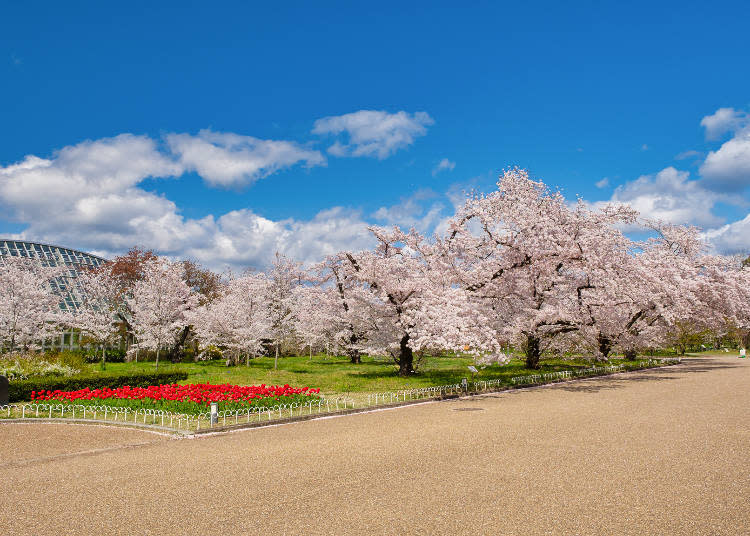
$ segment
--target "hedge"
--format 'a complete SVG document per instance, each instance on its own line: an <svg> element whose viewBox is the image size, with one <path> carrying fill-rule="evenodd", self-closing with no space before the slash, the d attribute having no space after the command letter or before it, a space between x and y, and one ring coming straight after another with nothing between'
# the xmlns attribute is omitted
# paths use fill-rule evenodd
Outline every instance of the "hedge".
<svg viewBox="0 0 750 536"><path fill-rule="evenodd" d="M49 390L73 391L87 388L94 389L106 387L115 388L127 385L133 387L147 387L151 385L172 384L188 378L187 372L177 371L163 371L161 372L144 372L117 374L113 373L91 374L85 374L66 377L38 377L15 381L11 381L9 385L9 401L14 402L30 400L32 391Z"/></svg>

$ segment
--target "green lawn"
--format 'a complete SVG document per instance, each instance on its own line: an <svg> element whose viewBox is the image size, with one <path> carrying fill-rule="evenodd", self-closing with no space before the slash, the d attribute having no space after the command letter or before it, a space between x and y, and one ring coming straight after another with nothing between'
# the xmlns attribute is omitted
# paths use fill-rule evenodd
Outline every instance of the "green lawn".
<svg viewBox="0 0 750 536"><path fill-rule="evenodd" d="M416 375L406 378L400 377L391 362L365 356L361 364L353 365L344 357L326 357L322 355L314 355L311 360L307 356L279 358L279 370L273 370L273 358L263 357L250 360L250 365L226 367L223 361L210 361L194 363L160 364L160 370L168 370L173 367L188 372L190 376L184 383L229 383L241 385L260 385L288 384L294 387L320 388L325 395L381 392L402 389L459 383L463 377L472 380L472 375L466 367L474 362L468 357L427 357ZM500 366L494 365L479 371L476 380L503 378L510 384L510 378L515 376L589 367L593 363L582 359L550 359L542 361L540 372L526 369L522 360L514 359L508 365ZM107 363L107 372L146 370L155 370L154 362L138 363ZM620 364L622 359L612 359L610 364ZM99 369L95 364L93 370Z"/></svg>

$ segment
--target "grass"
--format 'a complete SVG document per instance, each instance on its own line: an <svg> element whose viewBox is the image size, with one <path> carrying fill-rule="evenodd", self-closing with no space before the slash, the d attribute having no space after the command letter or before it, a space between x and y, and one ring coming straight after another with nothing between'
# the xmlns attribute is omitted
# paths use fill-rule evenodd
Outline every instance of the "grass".
<svg viewBox="0 0 750 536"><path fill-rule="evenodd" d="M249 366L226 367L223 361L212 361L161 365L160 370L174 368L188 373L190 377L182 383L228 383L242 385L281 385L288 384L293 387L303 387L320 388L324 395L351 395L355 393L369 393L460 383L462 378L474 379L466 366L474 364L470 357L426 357L418 373L407 378L399 376L392 363L383 359L364 356L361 364L352 365L347 358L313 355L312 360L307 356L279 358L279 370L273 370L273 358L263 357L250 360ZM580 359L548 359L541 362L541 370L526 370L523 360L515 359L505 366L494 365L479 371L475 380L505 379L509 385L511 377L590 367L591 361ZM107 363L107 372L130 372L155 369L154 362ZM611 359L610 364L620 364L623 359Z"/></svg>

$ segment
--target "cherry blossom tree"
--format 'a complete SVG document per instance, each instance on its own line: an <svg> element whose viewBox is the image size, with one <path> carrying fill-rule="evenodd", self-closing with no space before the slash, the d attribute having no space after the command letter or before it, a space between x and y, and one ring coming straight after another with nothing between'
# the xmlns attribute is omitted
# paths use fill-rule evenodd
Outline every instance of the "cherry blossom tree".
<svg viewBox="0 0 750 536"><path fill-rule="evenodd" d="M293 338L295 326L295 318L294 289L302 283L303 274L300 268L300 264L291 260L277 252L271 268L267 274L268 285L266 294L267 304L271 326L269 339L273 342L275 348L274 371L278 366L278 359L281 345Z"/></svg>
<svg viewBox="0 0 750 536"><path fill-rule="evenodd" d="M184 266L180 263L174 263L162 258L146 261L143 266L143 277L135 282L132 295L127 301L132 312L132 325L137 336L139 345L156 351L156 367L158 368L160 350L167 344L174 341L177 336L188 325L187 312L197 306L198 299L185 280Z"/></svg>
<svg viewBox="0 0 750 536"><path fill-rule="evenodd" d="M84 270L79 272L76 278L77 296L79 303L77 310L66 315L65 320L66 324L81 331L81 333L102 346L102 363L106 363L106 346L120 331L119 319L120 287L119 282L112 275L110 268L106 265L94 270Z"/></svg>
<svg viewBox="0 0 750 536"><path fill-rule="evenodd" d="M311 360L312 356L313 346L337 339L336 331L337 325L335 314L337 312L330 307L334 290L330 288L322 288L318 286L299 285L293 290L294 300L294 328L297 336L309 349Z"/></svg>
<svg viewBox="0 0 750 536"><path fill-rule="evenodd" d="M361 353L365 346L368 321L366 314L368 308L361 305L367 303L370 292L355 275L357 271L352 269L351 261L345 252L328 257L313 269L316 283L326 289L319 296L318 312L327 319L322 328L327 334L328 343L337 349L341 349L350 359L352 364L361 364Z"/></svg>
<svg viewBox="0 0 750 536"><path fill-rule="evenodd" d="M12 352L18 347L28 348L37 344L53 334L60 319L60 296L52 292L52 286L58 283L57 278L63 274L63 268L45 266L35 259L8 256L0 258L0 342Z"/></svg>
<svg viewBox="0 0 750 536"><path fill-rule="evenodd" d="M418 251L423 239L414 229L407 234L396 228L391 231L373 226L372 231L378 241L374 252L346 253L349 273L367 292L365 299L356 304L367 318L365 347L370 353L390 355L398 367L400 376L408 376L415 372L414 353L424 351L462 350L466 347L478 348L486 346L477 327L483 325L468 302L464 290L455 286L445 272L434 270Z"/></svg>
<svg viewBox="0 0 750 536"><path fill-rule="evenodd" d="M553 192L541 182L531 180L525 170L512 169L505 172L498 182L498 190L487 195L470 196L449 224L447 235L437 243L443 250L439 258L444 270L452 273L457 283L471 295L474 302L485 311L489 319L488 329L496 330L498 340L510 340L525 350L527 368L538 368L542 352L559 336L580 330L588 321L581 299L584 292L597 284L594 273L605 274L613 263L612 250L621 247L622 235L616 226L633 223L637 214L631 209L620 206L607 206L599 210L592 210L581 201L571 208L559 192Z"/></svg>
<svg viewBox="0 0 750 536"><path fill-rule="evenodd" d="M255 355L262 350L262 341L270 337L271 329L267 297L268 281L263 273L255 273L236 278L231 278L223 289L216 289L216 298L190 312L189 318L196 334L203 343L227 348L231 354L231 361L237 364L240 354L244 352L248 356Z"/></svg>

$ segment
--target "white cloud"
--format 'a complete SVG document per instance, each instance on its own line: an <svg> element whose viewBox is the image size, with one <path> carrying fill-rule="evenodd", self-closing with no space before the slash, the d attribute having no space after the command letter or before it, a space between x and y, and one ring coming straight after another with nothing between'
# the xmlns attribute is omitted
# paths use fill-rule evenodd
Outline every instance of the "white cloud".
<svg viewBox="0 0 750 536"><path fill-rule="evenodd" d="M649 146L646 144L642 144L641 149L643 151L647 151L649 150Z"/></svg>
<svg viewBox="0 0 750 536"><path fill-rule="evenodd" d="M677 160L684 160L694 158L699 158L704 156L704 153L699 151L693 150L688 150L682 152L678 154L673 157Z"/></svg>
<svg viewBox="0 0 750 536"><path fill-rule="evenodd" d="M170 134L166 136L167 143L185 169L195 171L210 184L226 187L244 186L284 168L303 162L309 167L325 164L325 159L319 151L307 149L294 142L274 140L266 140L230 133L220 133L202 129L196 136L185 134Z"/></svg>
<svg viewBox="0 0 750 536"><path fill-rule="evenodd" d="M142 188L139 184L148 177L162 178L180 175L185 167L159 151L155 142L144 136L122 135L114 138L86 142L64 148L48 159L29 156L19 163L0 168L0 211L5 219L27 225L16 237L69 245L108 256L121 253L134 245L140 245L174 257L191 257L214 268L230 265L236 268L265 265L277 250L308 262L342 249L357 249L368 247L372 240L358 212L336 207L322 212L309 220L288 219L275 221L246 210L231 211L217 218L211 215L198 219L185 218L171 200Z"/></svg>
<svg viewBox="0 0 750 536"><path fill-rule="evenodd" d="M228 212L217 219L210 218L208 227L209 235L204 238L189 236L181 243L181 247L173 253L177 256L194 258L207 265L215 267L225 266L240 267L249 266L262 267L268 265L277 250L301 262L309 263L321 260L326 256L342 250L356 251L372 247L374 243L365 223L358 212L340 207L335 207L320 212L309 220L288 219L275 221L259 215L247 209Z"/></svg>
<svg viewBox="0 0 750 536"><path fill-rule="evenodd" d="M716 140L728 132L734 132L742 128L747 125L750 118L747 113L733 108L719 108L716 112L703 118L700 123L706 130L705 135L707 140Z"/></svg>
<svg viewBox="0 0 750 536"><path fill-rule="evenodd" d="M735 254L746 255L750 254L750 213L743 219L723 226L719 228L707 231L703 234L704 238L713 246L718 253L725 254Z"/></svg>
<svg viewBox="0 0 750 536"><path fill-rule="evenodd" d="M668 167L653 175L644 175L635 180L617 187L612 195L611 202L628 204L640 212L644 217L658 219L674 223L690 223L705 227L712 227L723 223L722 219L714 215L712 209L721 196L702 187L701 182L689 180L689 173L677 170L673 167Z"/></svg>
<svg viewBox="0 0 750 536"><path fill-rule="evenodd" d="M700 168L700 172L709 187L726 190L741 190L750 185L750 127L738 132L734 137L726 142L716 151L711 151Z"/></svg>
<svg viewBox="0 0 750 536"><path fill-rule="evenodd" d="M455 162L451 161L447 158L443 158L435 167L432 172L433 177L434 176L441 172L445 170L452 171L455 167Z"/></svg>
<svg viewBox="0 0 750 536"><path fill-rule="evenodd" d="M312 133L320 135L337 135L345 133L348 137L348 143L342 143L337 140L328 150L330 154L337 156L365 156L383 159L412 144L417 137L425 135L427 126L434 124L432 118L425 112L408 113L404 111L394 113L372 110L362 110L339 116L326 117L316 121Z"/></svg>
<svg viewBox="0 0 750 536"><path fill-rule="evenodd" d="M595 183L596 187L601 189L605 188L610 185L609 184L609 177L605 177Z"/></svg>
<svg viewBox="0 0 750 536"><path fill-rule="evenodd" d="M92 218L92 201L101 199L109 202L111 209L115 203L122 203L125 209L131 204L140 207L146 198L151 206L162 205L163 199L133 187L147 177L167 177L181 175L181 166L159 152L154 141L147 137L124 134L116 137L94 141L87 141L60 150L50 160L28 155L21 163L0 168L0 204L4 209L7 218L14 221L31 223L41 227L55 227L57 218L88 219Z"/></svg>
<svg viewBox="0 0 750 536"><path fill-rule="evenodd" d="M400 203L387 207L381 207L371 215L382 224L390 226L396 225L406 229L414 228L418 231L424 233L430 232L441 220L445 206L439 202L433 202L428 205L424 204L427 200L434 199L437 195L433 191L425 189L418 191L411 196L401 199Z"/></svg>

